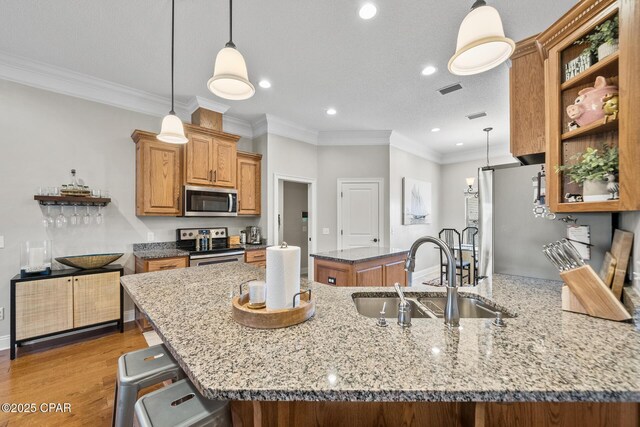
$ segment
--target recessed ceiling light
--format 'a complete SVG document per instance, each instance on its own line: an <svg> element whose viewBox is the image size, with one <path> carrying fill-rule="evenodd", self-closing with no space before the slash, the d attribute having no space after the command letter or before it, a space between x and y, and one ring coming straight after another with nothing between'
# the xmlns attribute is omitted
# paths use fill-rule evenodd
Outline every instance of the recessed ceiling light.
<svg viewBox="0 0 640 427"><path fill-rule="evenodd" d="M436 128L431 129L431 132L438 132L442 129L436 127Z"/></svg>
<svg viewBox="0 0 640 427"><path fill-rule="evenodd" d="M329 115L331 115L332 116L337 114L337 112L335 108L329 108L326 110L326 114Z"/></svg>
<svg viewBox="0 0 640 427"><path fill-rule="evenodd" d="M259 83L258 83L261 88L267 89L271 87L271 83L267 80L263 79L264 80L260 80Z"/></svg>
<svg viewBox="0 0 640 427"><path fill-rule="evenodd" d="M374 17L377 13L377 9L375 5L371 3L366 3L360 8L359 12L359 16L364 20L368 20Z"/></svg>
<svg viewBox="0 0 640 427"><path fill-rule="evenodd" d="M422 70L421 74L425 76L428 76L433 74L438 70L433 66L427 66Z"/></svg>
<svg viewBox="0 0 640 427"><path fill-rule="evenodd" d="M462 146L465 144L461 142L454 144L457 146Z"/></svg>

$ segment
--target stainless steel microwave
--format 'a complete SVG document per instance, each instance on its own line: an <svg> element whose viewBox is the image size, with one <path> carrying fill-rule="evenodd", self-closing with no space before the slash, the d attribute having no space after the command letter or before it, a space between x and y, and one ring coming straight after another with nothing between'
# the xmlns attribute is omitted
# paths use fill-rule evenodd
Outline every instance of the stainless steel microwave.
<svg viewBox="0 0 640 427"><path fill-rule="evenodd" d="M233 189L194 186L193 186L184 186L184 216L195 217L238 216L237 194L237 190Z"/></svg>

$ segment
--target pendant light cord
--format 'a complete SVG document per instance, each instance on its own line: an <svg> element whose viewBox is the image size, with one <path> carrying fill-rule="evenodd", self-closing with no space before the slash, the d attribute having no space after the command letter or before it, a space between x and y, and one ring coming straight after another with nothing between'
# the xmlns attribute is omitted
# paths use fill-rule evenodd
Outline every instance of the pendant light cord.
<svg viewBox="0 0 640 427"><path fill-rule="evenodd" d="M236 48L236 47L232 40L232 8L233 10L232 4L232 0L229 0L229 40L226 44L225 46L227 47Z"/></svg>
<svg viewBox="0 0 640 427"><path fill-rule="evenodd" d="M490 166L489 151L489 133L494 129L490 127L489 127L482 130L486 132L486 139L487 137L486 144L486 152L487 168L491 167Z"/></svg>
<svg viewBox="0 0 640 427"><path fill-rule="evenodd" d="M175 22L175 0L172 0L172 13L171 36L171 109L170 114L175 115L174 106L174 34L175 30L174 29L175 25L174 20Z"/></svg>

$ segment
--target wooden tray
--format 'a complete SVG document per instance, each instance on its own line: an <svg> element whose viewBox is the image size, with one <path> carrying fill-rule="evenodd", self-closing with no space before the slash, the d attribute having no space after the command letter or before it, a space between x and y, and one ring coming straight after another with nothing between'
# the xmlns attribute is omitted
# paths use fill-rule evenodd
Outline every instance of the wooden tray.
<svg viewBox="0 0 640 427"><path fill-rule="evenodd" d="M261 329L271 329L289 327L304 322L314 315L315 311L315 302L310 300L310 291L306 291L300 294L300 304L293 308L289 309L269 310L265 308L257 309L248 308L249 300L249 294L245 293L239 297L234 297L232 302L233 318L236 322L245 326Z"/></svg>

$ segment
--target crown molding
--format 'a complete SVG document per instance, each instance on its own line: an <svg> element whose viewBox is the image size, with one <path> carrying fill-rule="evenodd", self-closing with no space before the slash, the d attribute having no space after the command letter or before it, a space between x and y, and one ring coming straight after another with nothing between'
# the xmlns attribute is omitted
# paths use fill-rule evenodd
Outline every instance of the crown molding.
<svg viewBox="0 0 640 427"><path fill-rule="evenodd" d="M255 135L251 123L242 119L227 115L223 115L223 132L229 133L252 139Z"/></svg>
<svg viewBox="0 0 640 427"><path fill-rule="evenodd" d="M398 148L428 160L439 164L442 163L442 155L439 153L429 148L424 144L409 138L393 130L390 137L390 146Z"/></svg>
<svg viewBox="0 0 640 427"><path fill-rule="evenodd" d="M477 149L447 153L442 156L440 164L448 164L459 163L477 160L486 160L486 147ZM511 154L509 144L499 144L490 146L490 163L494 165L518 162Z"/></svg>
<svg viewBox="0 0 640 427"><path fill-rule="evenodd" d="M251 124L253 135L254 138L268 133L268 127L267 118L264 114L261 118Z"/></svg>
<svg viewBox="0 0 640 427"><path fill-rule="evenodd" d="M390 138L392 131L388 130L373 130L369 131L325 131L319 132L317 144L323 146L355 146L376 145L381 146L390 144Z"/></svg>
<svg viewBox="0 0 640 427"><path fill-rule="evenodd" d="M186 105L186 109L192 114L196 109L200 108L204 108L211 111L217 112L221 114L225 114L229 110L230 106L219 102L202 97L198 96L193 96Z"/></svg>
<svg viewBox="0 0 640 427"><path fill-rule="evenodd" d="M295 123L270 114L265 115L267 130L268 133L277 135L308 143L310 144L317 145L319 132L317 130L311 129Z"/></svg>
<svg viewBox="0 0 640 427"><path fill-rule="evenodd" d="M3 52L0 52L0 78L40 89L75 97L149 115L161 117L167 114L170 108L170 99L157 95L80 73L64 68L51 65ZM184 120L190 120L190 113L186 104L176 102L176 114Z"/></svg>

